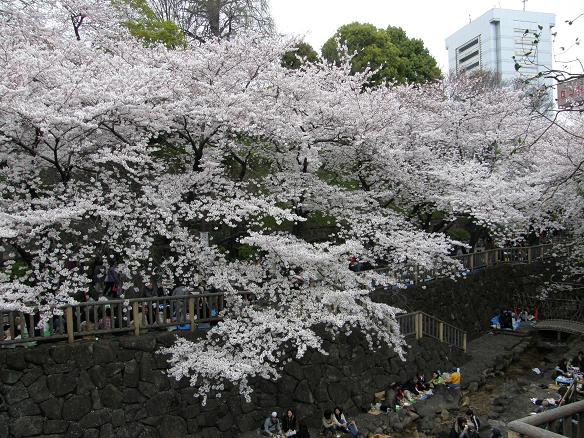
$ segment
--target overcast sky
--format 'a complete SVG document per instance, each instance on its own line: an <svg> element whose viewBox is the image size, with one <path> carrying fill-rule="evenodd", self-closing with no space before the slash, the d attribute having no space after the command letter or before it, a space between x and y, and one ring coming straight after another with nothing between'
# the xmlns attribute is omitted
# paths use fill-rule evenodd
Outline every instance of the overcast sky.
<svg viewBox="0 0 584 438"><path fill-rule="evenodd" d="M510 9L523 9L522 0L354 0L270 0L272 13L279 32L300 35L319 52L325 41L342 25L356 21L371 23L383 29L389 25L402 27L409 36L422 39L443 70L448 69L448 59L444 39L469 22L469 15L473 20L495 6ZM526 10L555 13L557 37L554 46L556 61L562 61L579 57L584 63L584 44L574 47L565 55L560 55L560 47L572 47L577 36L584 40L584 16L570 26L564 21L573 19L584 12L584 0L527 0ZM574 73L581 71L581 66L574 65L571 69Z"/></svg>

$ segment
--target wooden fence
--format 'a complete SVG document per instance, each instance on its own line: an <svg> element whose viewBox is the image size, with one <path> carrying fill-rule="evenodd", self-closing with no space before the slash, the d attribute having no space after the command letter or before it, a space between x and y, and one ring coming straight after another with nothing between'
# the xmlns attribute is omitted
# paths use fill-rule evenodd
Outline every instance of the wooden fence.
<svg viewBox="0 0 584 438"><path fill-rule="evenodd" d="M81 303L59 307L52 317L42 328L38 328L40 319L38 308L29 313L8 311L0 311L0 322L8 329L0 331L0 346L41 341L67 339L71 342L80 337L93 337L108 333L123 333L132 332L137 335L146 330L176 329L193 331L199 328L207 328L208 324L220 321L220 314L224 308L224 295L220 293L204 293L195 295L139 298ZM505 263L531 263L550 257L553 243L527 247L511 248L500 248L456 256L467 270L471 271ZM402 333L406 336L414 335L418 338L427 336L466 351L466 332L422 312L398 316ZM434 271L422 271L417 267L409 266L397 274L410 283L422 282L437 278ZM379 268L374 271L390 273L387 268Z"/></svg>
<svg viewBox="0 0 584 438"><path fill-rule="evenodd" d="M59 315L54 316L43 328L39 328L40 315L38 311L28 314L20 312L0 312L0 318L8 323L8 330L0 332L0 346L62 340L66 339L72 344L76 338L94 338L105 334L132 333L137 336L152 330L173 330L192 331L209 329L211 324L221 320L221 313L225 307L225 297L221 292L195 295L142 298L80 303L59 308ZM466 332L422 312L397 315L401 333L405 336L413 336L417 339L424 337L430 337L462 350L466 352Z"/></svg>

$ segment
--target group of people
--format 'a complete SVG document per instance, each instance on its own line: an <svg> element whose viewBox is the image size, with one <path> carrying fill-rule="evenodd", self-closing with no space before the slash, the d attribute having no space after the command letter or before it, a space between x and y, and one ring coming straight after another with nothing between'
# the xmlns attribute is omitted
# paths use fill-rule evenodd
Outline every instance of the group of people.
<svg viewBox="0 0 584 438"><path fill-rule="evenodd" d="M310 438L310 434L306 423L301 419L297 419L293 409L289 409L281 416L281 420L276 411L272 412L270 416L263 422L260 429L261 435L273 438Z"/></svg>
<svg viewBox="0 0 584 438"><path fill-rule="evenodd" d="M515 330L519 328L524 324L532 323L537 320L537 316L528 312L528 311L524 309L520 311L519 309L506 309L498 312L491 318L490 323L491 327L495 329L508 330Z"/></svg>
<svg viewBox="0 0 584 438"><path fill-rule="evenodd" d="M418 371L415 377L404 384L392 383L389 388L385 391L383 403L380 403L379 408L381 411L395 410L412 405L417 400L423 400L432 395L432 390L440 385L445 385L450 389L459 389L461 382L461 373L459 368L452 368L450 373L442 372L439 370L433 371L431 380L427 381L423 372Z"/></svg>
<svg viewBox="0 0 584 438"><path fill-rule="evenodd" d="M301 419L297 419L293 409L287 409L285 413L280 417L276 411L272 412L270 416L263 421L260 429L261 435L273 438L310 438L310 434L306 423ZM339 436L341 434L349 434L353 437L357 437L359 432L354 421L348 420L341 407L336 406L333 411L329 410L325 411L322 420L322 436L325 438L331 438Z"/></svg>
<svg viewBox="0 0 584 438"><path fill-rule="evenodd" d="M555 379L556 383L570 385L574 379L583 380L584 376L584 352L579 351L576 356L571 361L566 358L562 358L558 363L554 370L555 372Z"/></svg>

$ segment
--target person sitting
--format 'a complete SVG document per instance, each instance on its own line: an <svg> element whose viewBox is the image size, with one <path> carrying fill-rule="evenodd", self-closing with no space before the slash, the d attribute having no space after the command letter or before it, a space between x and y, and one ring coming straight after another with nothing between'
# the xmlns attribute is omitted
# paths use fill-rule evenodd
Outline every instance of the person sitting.
<svg viewBox="0 0 584 438"><path fill-rule="evenodd" d="M282 433L282 429L280 421L277 416L277 412L272 412L271 416L266 419L263 425L261 432L262 436L274 437L277 435Z"/></svg>
<svg viewBox="0 0 584 438"><path fill-rule="evenodd" d="M354 421L348 422L341 408L337 406L334 410L334 415L336 419L340 426L337 426L337 430L346 433L350 433L355 438L358 434L358 430L356 425Z"/></svg>
<svg viewBox="0 0 584 438"><path fill-rule="evenodd" d="M432 378L429 383L430 388L435 388L436 386L444 384L444 380L442 376L442 373L438 370L437 370L432 373Z"/></svg>
<svg viewBox="0 0 584 438"><path fill-rule="evenodd" d="M572 366L578 368L579 372L584 372L584 352L580 351L578 351L577 356L573 359L572 364Z"/></svg>
<svg viewBox="0 0 584 438"><path fill-rule="evenodd" d="M455 389L459 389L460 387L461 379L461 375L459 369L455 367L455 368L452 369L452 372L449 377L445 382L448 388Z"/></svg>
<svg viewBox="0 0 584 438"><path fill-rule="evenodd" d="M399 387L397 388L395 401L396 399L396 404L398 404L403 407L410 406L413 399L411 393L404 387Z"/></svg>
<svg viewBox="0 0 584 438"><path fill-rule="evenodd" d="M568 371L568 362L566 358L564 358L560 360L558 364L555 368L556 373L556 377L562 376L565 377L571 377L571 375Z"/></svg>
<svg viewBox="0 0 584 438"><path fill-rule="evenodd" d="M466 419L463 417L458 417L454 422L451 429L450 434L450 438L459 438L464 431L465 429L466 423Z"/></svg>
<svg viewBox="0 0 584 438"><path fill-rule="evenodd" d="M108 307L105 310L105 316L98 321L98 328L101 330L111 330L113 326L112 321L111 313L111 309L112 308Z"/></svg>
<svg viewBox="0 0 584 438"><path fill-rule="evenodd" d="M503 437L502 432L497 428L495 427L491 429L491 431L490 438L501 438Z"/></svg>
<svg viewBox="0 0 584 438"><path fill-rule="evenodd" d="M459 436L459 438L478 438L480 437L476 429L473 424L467 423L466 423L463 430L462 431Z"/></svg>
<svg viewBox="0 0 584 438"><path fill-rule="evenodd" d="M467 422L474 426L475 430L479 432L481 424L479 417L475 415L472 409L467 409L466 414L467 418Z"/></svg>
<svg viewBox="0 0 584 438"><path fill-rule="evenodd" d="M297 431L296 438L310 438L310 434L307 426L304 420L300 419L299 421L298 419L298 429Z"/></svg>
<svg viewBox="0 0 584 438"><path fill-rule="evenodd" d="M418 370L416 374L417 383L416 385L416 389L421 392L421 391L425 391L430 388L429 387L425 379L425 377L424 373L420 370Z"/></svg>
<svg viewBox="0 0 584 438"><path fill-rule="evenodd" d="M325 435L336 436L337 427L340 427L341 425L337 420L335 416L332 411L326 410L323 417L322 421L323 429L323 434Z"/></svg>
<svg viewBox="0 0 584 438"><path fill-rule="evenodd" d="M282 419L282 429L286 437L297 437L297 422L293 410L289 408L286 412Z"/></svg>
<svg viewBox="0 0 584 438"><path fill-rule="evenodd" d="M385 396L384 401L381 406L380 409L385 412L390 409L394 408L396 404L396 398L397 384L395 383L391 383L390 388L385 391Z"/></svg>

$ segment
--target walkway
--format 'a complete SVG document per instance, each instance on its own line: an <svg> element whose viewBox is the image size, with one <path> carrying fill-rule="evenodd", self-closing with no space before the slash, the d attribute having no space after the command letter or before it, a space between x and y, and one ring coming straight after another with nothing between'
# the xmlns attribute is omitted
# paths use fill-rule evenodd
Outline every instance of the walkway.
<svg viewBox="0 0 584 438"><path fill-rule="evenodd" d="M534 327L535 329L545 331L553 331L574 334L580 335L584 335L584 323L576 321L561 319L547 319L539 321Z"/></svg>

